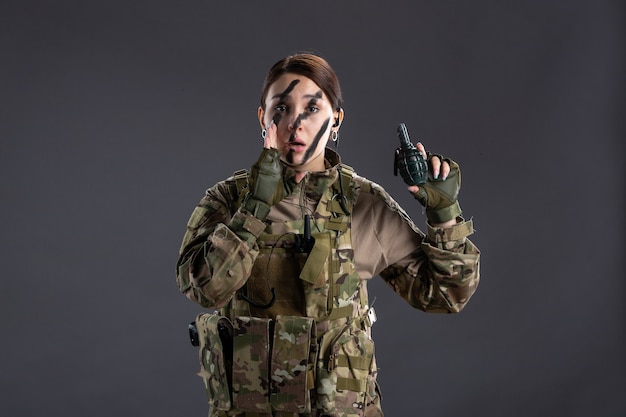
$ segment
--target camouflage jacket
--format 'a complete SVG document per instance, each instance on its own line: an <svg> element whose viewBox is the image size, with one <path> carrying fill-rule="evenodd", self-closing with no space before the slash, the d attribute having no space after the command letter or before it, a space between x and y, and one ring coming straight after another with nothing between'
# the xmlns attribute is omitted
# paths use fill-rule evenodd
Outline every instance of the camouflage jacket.
<svg viewBox="0 0 626 417"><path fill-rule="evenodd" d="M302 232L302 219L305 213L315 213L319 202L332 184L337 184L339 156L327 149L327 171L309 174L297 185L293 180L293 172L285 167L284 178L289 194L273 207L266 221L262 222L239 208L237 201L240 188L232 177L211 187L191 216L181 248L177 271L177 280L180 290L189 298L207 308L222 308L222 314L234 322L236 334L244 326L266 326L264 319L275 320L277 327L284 326L281 317L288 317L291 329L294 316L313 317L313 333L318 333L319 342L314 349L331 350L329 342L321 340L319 333L329 332L334 340L350 338L357 340L355 355L350 356L349 344L342 345L353 362L366 349L372 352L365 376L372 386L363 388L368 393L364 401L358 402L354 396L348 396L350 407L335 413L326 409L324 414L342 416L381 415L375 385L376 369L368 326L345 333L333 330L347 323L340 320L334 325L324 321L324 313L305 305L307 301L298 295L299 287L293 284L293 275L300 271L285 271L280 261L274 268L262 253L280 259L281 238L288 247L290 240L282 236ZM366 282L374 276L381 276L389 286L412 306L425 311L454 313L460 311L475 291L479 278L479 252L467 238L472 232L472 222L460 220L455 226L440 230L427 225L427 233L423 234L404 211L379 185L354 174L349 188L354 199L350 205L348 240L344 245L358 282L358 299L354 300L354 317L363 317L368 308ZM270 274L281 296L275 305L268 309L253 307L234 294L243 292L259 303L265 303L272 295L264 277ZM322 410L325 401L333 405L323 392L318 392L314 400ZM350 366L346 377L338 376L341 381L355 382L355 366ZM253 410L269 417L271 410L260 403ZM229 403L211 403L218 409L229 410L233 406ZM336 301L345 304L356 292ZM324 373L327 365L318 366L317 374ZM337 386L337 375L333 375L333 383ZM299 404L293 411L302 411ZM358 408L353 414L351 406ZM307 397L300 402L310 401Z"/></svg>

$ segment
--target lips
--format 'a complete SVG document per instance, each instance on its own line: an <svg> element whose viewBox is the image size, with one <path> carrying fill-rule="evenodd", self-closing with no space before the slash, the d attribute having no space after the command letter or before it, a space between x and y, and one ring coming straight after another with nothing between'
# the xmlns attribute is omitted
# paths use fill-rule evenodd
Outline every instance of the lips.
<svg viewBox="0 0 626 417"><path fill-rule="evenodd" d="M303 151L306 147L306 143L303 141L298 139L294 139L287 144L287 147L291 150L298 152Z"/></svg>

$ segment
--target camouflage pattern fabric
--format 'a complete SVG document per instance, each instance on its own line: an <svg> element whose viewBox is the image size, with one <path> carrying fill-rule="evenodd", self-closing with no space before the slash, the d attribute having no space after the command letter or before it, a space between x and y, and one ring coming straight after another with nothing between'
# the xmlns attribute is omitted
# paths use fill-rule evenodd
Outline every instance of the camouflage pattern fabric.
<svg viewBox="0 0 626 417"><path fill-rule="evenodd" d="M374 381L370 377L374 371L374 342L366 332L349 322L338 331L329 331L324 334L322 344L329 347L323 350L328 353L319 357L318 364L318 408L325 414L344 417L363 416L368 401L367 394L372 392Z"/></svg>
<svg viewBox="0 0 626 417"><path fill-rule="evenodd" d="M218 410L231 410L230 380L229 375L231 367L229 355L228 343L223 339L229 337L232 333L232 326L229 320L223 317L213 314L200 314L196 319L196 327L198 331L200 344L199 349L201 368L199 375L203 378L208 400L212 407Z"/></svg>
<svg viewBox="0 0 626 417"><path fill-rule="evenodd" d="M337 191L332 185L335 181L334 177L308 186L319 189L321 193L311 228L315 239L315 245L308 256L301 257L295 251L294 234L303 233L303 219L281 222L272 222L258 239L259 253L250 276L242 290L254 295L260 300L266 301L271 295L267 286L267 276L272 277L272 284L279 289L277 302L269 309L258 309L240 297L234 297L227 308L222 313L231 316L236 323L241 317L256 316L268 317L275 323L272 352L270 401L273 410L298 414L311 412L310 390L317 389L316 407L330 416L363 415L369 366L364 376L358 373L362 370L350 370L350 364L342 359L342 365L328 375L315 368L319 358L311 354L310 345L317 346L319 342L310 338L316 322L335 322L336 331L325 334L326 339L346 326L360 328L364 321L355 319L364 313L366 307L359 291L360 281L354 262L349 218L333 198ZM339 401L350 402L339 415L339 408L334 408L336 392L339 388ZM305 298L295 300L290 290L298 287ZM296 312L290 306L304 304L305 310ZM255 368L254 364L239 369ZM352 194L353 199L358 195L355 190ZM299 313L299 317L285 314ZM329 394L319 394L329 389ZM362 332L363 336L369 338L366 332ZM337 378L337 371L343 375ZM360 378L354 378L355 372Z"/></svg>
<svg viewBox="0 0 626 417"><path fill-rule="evenodd" d="M271 411L269 400L269 362L270 346L271 320L251 317L237 317L234 322L233 365L233 395L236 408L243 411L264 412Z"/></svg>
<svg viewBox="0 0 626 417"><path fill-rule="evenodd" d="M272 356L271 387L271 403L274 410L298 413L310 413L311 407L310 391L313 387L310 380L309 356L314 322L313 318L286 316L277 316L276 321Z"/></svg>
<svg viewBox="0 0 626 417"><path fill-rule="evenodd" d="M460 219L457 225L444 229L429 227L426 234L419 231L410 218L379 185L355 175L348 167L341 176L337 171L338 156L327 149L328 171L308 175L303 182L296 185L287 169L284 179L287 195L269 213L265 223L239 208L241 184L246 182L246 175L238 175L209 189L188 222L177 266L177 284L185 295L207 308L220 308L220 315L233 323L232 347L222 341L222 351L204 357L205 376L213 388L210 392L211 416L282 417L308 416L381 417L380 394L376 381L377 370L368 318L367 273L378 274L407 302L423 311L452 313L460 311L474 292L479 280L479 251L467 238L473 231L472 222ZM296 234L302 234L304 212L310 214L315 245L309 254L298 254ZM224 377L208 359L225 357L226 381L233 391L215 386ZM370 257L360 258L359 269L355 260L353 222L359 223L359 252ZM245 294L262 305L272 298L271 288L276 289L277 298L270 308L257 308L244 299ZM344 186L349 216L339 204L339 182L349 177ZM230 404L223 399L230 393Z"/></svg>

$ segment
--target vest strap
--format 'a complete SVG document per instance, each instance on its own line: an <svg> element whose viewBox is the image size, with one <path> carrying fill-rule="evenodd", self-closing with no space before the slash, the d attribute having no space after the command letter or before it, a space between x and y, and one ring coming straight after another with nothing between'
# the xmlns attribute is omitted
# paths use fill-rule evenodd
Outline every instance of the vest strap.
<svg viewBox="0 0 626 417"><path fill-rule="evenodd" d="M369 370L371 366L371 358L359 356L345 356L341 355L337 357L337 366L345 367L349 367L353 369L365 370Z"/></svg>
<svg viewBox="0 0 626 417"><path fill-rule="evenodd" d="M236 200L235 207L238 208L240 207L246 194L246 191L248 187L248 171L244 169L241 169L234 172L232 176L235 183L236 193Z"/></svg>
<svg viewBox="0 0 626 417"><path fill-rule="evenodd" d="M337 389L342 390L347 390L357 392L365 392L367 380L362 380L351 378L337 377Z"/></svg>
<svg viewBox="0 0 626 417"><path fill-rule="evenodd" d="M318 281L325 263L329 256L331 249L331 237L329 233L322 233L320 234L314 234L315 242L313 248L307 258L299 277L301 279L314 286Z"/></svg>
<svg viewBox="0 0 626 417"><path fill-rule="evenodd" d="M343 318L349 318L352 316L354 309L352 303L342 307L334 307L329 315L321 320L327 321L332 320Z"/></svg>

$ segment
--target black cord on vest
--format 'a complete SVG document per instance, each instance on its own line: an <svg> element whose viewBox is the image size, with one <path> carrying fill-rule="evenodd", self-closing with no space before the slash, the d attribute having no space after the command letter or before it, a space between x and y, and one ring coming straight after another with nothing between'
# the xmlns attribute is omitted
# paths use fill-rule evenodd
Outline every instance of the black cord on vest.
<svg viewBox="0 0 626 417"><path fill-rule="evenodd" d="M254 301L249 298L244 294L240 292L239 296L253 306L262 309L267 309L271 307L275 303L276 297L276 292L275 288L271 287L273 288L269 288L272 295L271 299L270 300L267 304L261 304Z"/></svg>

